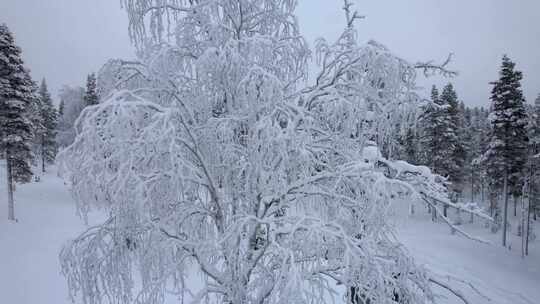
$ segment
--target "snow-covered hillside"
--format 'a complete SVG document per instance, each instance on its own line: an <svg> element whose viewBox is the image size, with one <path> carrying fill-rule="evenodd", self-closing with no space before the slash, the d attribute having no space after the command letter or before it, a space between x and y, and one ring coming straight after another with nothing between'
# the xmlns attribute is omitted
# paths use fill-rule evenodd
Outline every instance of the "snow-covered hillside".
<svg viewBox="0 0 540 304"><path fill-rule="evenodd" d="M0 226L0 293L2 297L1 303L34 304L39 303L61 304L69 302L66 283L60 272L58 254L64 242L83 231L85 226L75 213L75 206L64 183L52 169L40 182L19 186L16 193L16 216L19 223L11 223L7 221L4 183L1 187ZM466 229L493 241L494 245L485 245L473 242L456 235L451 235L446 225L430 223L428 216L419 211L415 216L397 224L398 238L403 242L418 261L437 274L442 282L450 277L450 283L459 288L474 304L490 303L513 304L534 304L540 297L540 247L538 242L532 244L530 257L521 260L518 250L509 251L499 246L499 235L492 235L479 224L466 225ZM456 297L442 292L439 303L462 303ZM464 283L458 283L459 280L472 283L474 288ZM518 238L511 240L517 245Z"/></svg>
<svg viewBox="0 0 540 304"><path fill-rule="evenodd" d="M523 260L520 255L520 239L514 233L510 234L511 243L516 247L511 251L500 246L500 234L492 234L477 221L473 224L463 224L465 230L492 242L493 246L474 242L457 235L452 235L449 228L443 224L433 224L430 220L428 214L421 213L398 224L398 238L409 250L416 259L437 275L439 279L445 280L453 286L458 287L474 303L530 303L539 303L540 295L540 247L538 241L532 244L530 256ZM444 293L449 299L441 299L440 303L461 303L454 296Z"/></svg>

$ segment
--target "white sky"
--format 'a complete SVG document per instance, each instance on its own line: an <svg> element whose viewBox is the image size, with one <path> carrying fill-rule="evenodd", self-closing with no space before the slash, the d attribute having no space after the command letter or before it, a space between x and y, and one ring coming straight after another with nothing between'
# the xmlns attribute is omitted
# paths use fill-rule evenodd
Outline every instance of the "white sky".
<svg viewBox="0 0 540 304"><path fill-rule="evenodd" d="M450 51L456 54L451 68L460 71L460 76L451 80L456 86L460 98L470 105L488 105L491 88L488 83L497 79L501 56L507 53L524 73L523 85L528 101L532 102L540 91L540 0L535 0L357 0L356 8L368 18L357 24L362 41L374 39L386 45L398 55L412 61L434 59L441 62ZM24 59L36 80L46 77L54 94L63 84L83 85L87 74L98 69L108 58L129 58L134 56L127 34L127 17L120 7L119 0L0 0L0 22L5 22L15 34L18 45L22 47ZM321 36L331 40L337 36L343 27L342 0L299 0L298 14L303 32L310 43ZM433 78L418 82L428 88L434 83L441 85L449 80Z"/></svg>

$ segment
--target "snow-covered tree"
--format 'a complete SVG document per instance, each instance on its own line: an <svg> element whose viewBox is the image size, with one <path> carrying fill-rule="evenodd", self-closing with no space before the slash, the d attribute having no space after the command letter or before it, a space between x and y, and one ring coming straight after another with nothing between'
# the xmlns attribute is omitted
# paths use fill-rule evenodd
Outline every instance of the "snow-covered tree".
<svg viewBox="0 0 540 304"><path fill-rule="evenodd" d="M425 163L437 173L448 178L450 182L457 183L460 181L460 164L463 165L458 160L460 152L456 121L458 119L457 106L457 95L450 84L444 87L443 93L440 96L435 85L432 89L432 97L431 104L428 105L423 115L423 140L422 140L426 155Z"/></svg>
<svg viewBox="0 0 540 304"><path fill-rule="evenodd" d="M530 140L529 145L529 164L532 171L532 180L530 181L531 185L531 211L534 217L540 210L540 94L536 99L530 115L529 130L529 136Z"/></svg>
<svg viewBox="0 0 540 304"><path fill-rule="evenodd" d="M373 41L359 46L352 23L359 16L346 5L348 27L334 44L319 39L315 53L321 68L313 83L306 85L309 50L299 31L294 12L295 0L212 0L208 1L160 0L123 0L129 16L131 37L139 51L139 61L110 61L102 70L103 102L84 109L76 124L77 136L74 143L61 153L61 171L69 182L83 218L93 209L106 209L109 218L69 243L61 253L62 267L73 296L78 293L86 303L161 303L168 294L200 303L326 303L341 293L354 303L427 303L434 299L428 282L437 282L412 260L405 250L393 238L386 216L390 203L399 199L419 200L427 196L448 202L442 179L426 168L384 158L378 146L391 147L397 125L406 126L421 102L415 91L416 68L433 69L429 63L411 64L393 55L383 46Z"/></svg>
<svg viewBox="0 0 540 304"><path fill-rule="evenodd" d="M445 174L449 177L449 181L453 183L453 190L457 192L461 192L462 183L464 174L463 167L466 156L465 148L462 141L463 139L461 134L463 123L463 119L456 91L451 83L449 83L444 87L440 97L441 103L447 107L447 111L444 115L448 115L446 121L448 122L446 131L442 133L443 140L446 144L446 148L449 150L450 156L446 163Z"/></svg>
<svg viewBox="0 0 540 304"><path fill-rule="evenodd" d="M42 120L43 130L35 136L39 136L40 154L41 158L42 172L45 172L46 165L54 162L57 150L56 140L58 115L55 106L53 105L51 97L46 84L45 79L43 79L39 90L40 106L40 115Z"/></svg>
<svg viewBox="0 0 540 304"><path fill-rule="evenodd" d="M497 192L501 190L504 203L502 216L503 236L503 246L506 246L506 238L508 199L509 195L517 196L521 194L523 184L524 170L527 159L527 152L528 140L527 129L528 119L524 104L525 103L520 82L522 78L522 72L515 70L515 64L508 57L504 55L500 72L500 80L493 82L491 114L490 112L491 131L489 147L485 154L485 158L488 164L488 174L490 178L491 192ZM496 218L501 219L500 207L496 207Z"/></svg>
<svg viewBox="0 0 540 304"><path fill-rule="evenodd" d="M84 89L81 87L77 87L63 86L59 94L62 113L58 118L56 141L59 147L66 147L73 143L75 136L75 131L74 126L75 122L84 108L85 107L84 94Z"/></svg>
<svg viewBox="0 0 540 304"><path fill-rule="evenodd" d="M527 192L528 196L525 219L526 235L525 233L526 242L524 250L526 255L528 255L529 240L536 238L533 233L533 224L537 217L537 215L540 211L540 94L535 100L534 105L530 108L529 115L529 123L528 127L529 145L527 170L528 182Z"/></svg>
<svg viewBox="0 0 540 304"><path fill-rule="evenodd" d="M92 73L88 75L86 84L86 88L84 98L85 104L86 106L90 106L95 105L99 103L99 97L97 87L97 79L95 73Z"/></svg>
<svg viewBox="0 0 540 304"><path fill-rule="evenodd" d="M13 197L13 188L15 182L28 182L31 178L32 174L30 164L32 158L30 146L33 134L32 133L33 127L28 117L28 112L35 96L32 91L33 83L29 75L29 72L25 69L21 54L20 48L16 46L13 35L5 24L0 24L0 150L6 162L8 198L8 216L10 220L15 220Z"/></svg>

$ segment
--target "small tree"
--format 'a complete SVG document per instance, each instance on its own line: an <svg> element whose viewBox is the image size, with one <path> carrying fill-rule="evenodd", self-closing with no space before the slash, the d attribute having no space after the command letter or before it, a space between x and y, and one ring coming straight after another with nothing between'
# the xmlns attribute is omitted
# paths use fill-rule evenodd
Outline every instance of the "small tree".
<svg viewBox="0 0 540 304"><path fill-rule="evenodd" d="M30 145L33 136L32 133L33 128L28 116L28 112L31 106L32 101L35 97L32 92L33 83L30 78L28 71L24 67L23 61L21 58L21 50L15 44L14 38L6 25L0 25L0 148L6 161L7 182L8 196L8 219L15 220L13 196L14 182L26 182L30 181L32 175L30 163L32 157Z"/></svg>
<svg viewBox="0 0 540 304"><path fill-rule="evenodd" d="M527 159L527 148L528 144L527 127L528 121L520 82L522 78L522 73L515 70L515 64L505 55L502 61L499 81L493 82L493 87L491 99L492 103L490 118L491 126L491 133L489 146L485 156L488 166L488 173L490 177L491 192L502 190L504 205L502 220L503 231L502 236L502 244L506 247L508 202L508 195L521 195L523 184L523 172ZM501 222L500 208L496 208L495 217Z"/></svg>

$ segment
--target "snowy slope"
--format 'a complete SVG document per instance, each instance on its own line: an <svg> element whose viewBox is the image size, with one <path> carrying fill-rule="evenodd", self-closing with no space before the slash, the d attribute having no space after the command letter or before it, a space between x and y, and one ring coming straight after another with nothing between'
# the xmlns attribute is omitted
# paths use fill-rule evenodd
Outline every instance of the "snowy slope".
<svg viewBox="0 0 540 304"><path fill-rule="evenodd" d="M436 277L459 288L475 304L489 303L516 304L522 303L537 304L540 298L540 250L538 242L532 243L530 249L530 256L523 260L520 255L520 238L510 233L510 242L515 244L513 250L504 249L501 245L500 235L491 233L478 222L474 224L466 224L462 226L465 230L483 238L491 241L493 245L482 244L468 240L458 235L451 235L448 227L443 224L432 224L426 214L419 214L398 226L398 237L415 257L418 263L422 264L439 276ZM448 300L441 300L440 303L461 303L450 295ZM458 282L461 280L471 283L474 288L467 284Z"/></svg>
<svg viewBox="0 0 540 304"><path fill-rule="evenodd" d="M58 260L58 252L66 240L75 236L84 229L83 223L75 214L74 204L62 180L56 176L54 171L42 178L42 182L19 186L16 193L16 215L18 223L7 222L4 176L0 176L0 287L1 303L33 304L40 303L62 304L69 303L65 281L61 275ZM458 236L450 234L448 228L441 224L432 224L426 215L419 211L415 217L401 222L397 226L398 236L420 263L439 274L438 278L444 280L445 276L458 277L470 282L485 295L483 296L474 291L471 287L452 280L451 284L456 286L471 299L473 304L496 303L536 304L540 298L540 247L538 242L531 247L532 255L524 260L520 258L518 250L510 251L499 247L499 235L492 235L479 224L466 225L466 229L494 241L494 246L473 243ZM448 298L441 298L439 303L462 303L456 298L445 293ZM514 238L513 242L518 245L518 239Z"/></svg>
<svg viewBox="0 0 540 304"><path fill-rule="evenodd" d="M0 303L18 303L22 304L31 303L68 303L66 286L60 274L58 255L63 243L70 238L74 237L84 229L83 223L75 214L75 206L61 179L52 172L44 177L41 182L18 186L15 195L15 213L18 223L11 223L7 221L7 206L5 191L5 178L0 178L0 270L0 294L7 296L8 301Z"/></svg>

